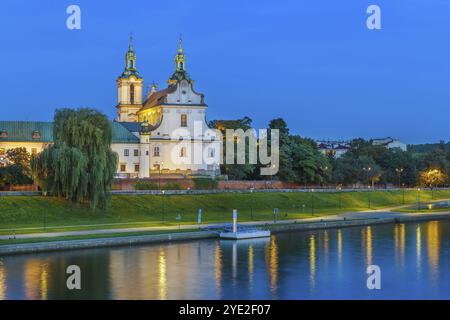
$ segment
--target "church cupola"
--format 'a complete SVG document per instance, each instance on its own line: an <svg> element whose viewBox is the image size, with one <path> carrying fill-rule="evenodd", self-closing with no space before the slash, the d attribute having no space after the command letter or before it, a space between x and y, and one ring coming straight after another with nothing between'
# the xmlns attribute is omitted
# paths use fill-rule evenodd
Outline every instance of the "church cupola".
<svg viewBox="0 0 450 320"><path fill-rule="evenodd" d="M118 114L116 120L126 122L133 121L137 121L137 113L142 105L142 97L143 79L139 74L136 67L136 54L133 47L133 38L131 33L130 36L129 45L125 57L125 69L117 79L118 91Z"/></svg>
<svg viewBox="0 0 450 320"><path fill-rule="evenodd" d="M186 58L184 53L183 52L182 43L182 39L180 35L178 47L178 51L175 57L175 71L171 77L168 81L168 84L171 85L176 83L182 80L186 80L191 81L190 77L186 71Z"/></svg>
<svg viewBox="0 0 450 320"><path fill-rule="evenodd" d="M125 56L125 60L126 64L125 65L125 69L121 76L123 78L129 77L129 76L133 75L138 78L139 78L139 73L136 68L136 53L134 52L133 45L133 38L131 33L130 35L129 46Z"/></svg>

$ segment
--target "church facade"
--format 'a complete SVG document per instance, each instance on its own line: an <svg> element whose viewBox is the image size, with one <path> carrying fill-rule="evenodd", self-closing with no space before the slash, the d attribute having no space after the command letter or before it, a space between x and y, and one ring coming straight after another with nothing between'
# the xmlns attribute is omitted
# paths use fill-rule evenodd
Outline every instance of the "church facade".
<svg viewBox="0 0 450 320"><path fill-rule="evenodd" d="M175 177L195 175L215 176L220 174L220 166L221 140L216 131L209 128L206 119L207 106L204 100L204 95L195 91L193 82L186 70L186 57L183 51L181 37L179 41L178 50L175 56L175 70L167 82L167 87L159 91L154 84L144 98L144 80L138 72L136 64L136 56L131 39L125 57L125 68L117 80L118 96L117 115L112 124L113 139L111 147L118 155L117 178L148 178L153 176L170 175ZM6 150L18 147L24 147L32 154L39 153L52 142L52 122L14 121L0 121L0 165L6 164Z"/></svg>

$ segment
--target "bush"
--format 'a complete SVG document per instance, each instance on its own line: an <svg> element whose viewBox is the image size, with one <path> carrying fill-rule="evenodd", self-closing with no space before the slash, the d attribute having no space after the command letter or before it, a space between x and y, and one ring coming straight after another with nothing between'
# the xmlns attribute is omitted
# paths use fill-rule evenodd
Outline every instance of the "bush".
<svg viewBox="0 0 450 320"><path fill-rule="evenodd" d="M167 190L181 190L184 188L178 183L168 183L161 187Z"/></svg>
<svg viewBox="0 0 450 320"><path fill-rule="evenodd" d="M135 190L157 190L159 189L158 185L154 183L144 182L137 182L134 186Z"/></svg>
<svg viewBox="0 0 450 320"><path fill-rule="evenodd" d="M213 179L207 178L195 178L197 179L193 179L194 185L194 189L202 190L217 189L218 183L218 181Z"/></svg>

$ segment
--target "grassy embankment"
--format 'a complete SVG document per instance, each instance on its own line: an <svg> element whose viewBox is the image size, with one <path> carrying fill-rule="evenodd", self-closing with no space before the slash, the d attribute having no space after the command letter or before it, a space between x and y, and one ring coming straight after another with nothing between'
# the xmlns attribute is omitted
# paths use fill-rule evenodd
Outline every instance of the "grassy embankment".
<svg viewBox="0 0 450 320"><path fill-rule="evenodd" d="M49 197L41 197L9 196L0 198L0 234L27 233L97 229L105 229L135 227L162 226L175 226L179 224L196 224L198 207L203 209L203 221L210 223L231 221L232 209L239 209L239 221L256 221L273 220L273 210L276 206L279 210L278 219L297 219L321 216L343 212L368 210L370 197L370 209L380 209L403 205L403 191L374 191L370 192L352 192L330 193L325 192L271 193L230 193L195 195L141 195L118 195L113 197L110 209L103 211L98 210L93 213L86 205L74 206L61 199ZM405 195L405 205L412 205L416 202L417 190L406 190ZM441 190L434 193L434 199L450 199L450 190ZM421 190L420 197L422 203L431 201L431 191ZM177 220L178 215L182 220Z"/></svg>

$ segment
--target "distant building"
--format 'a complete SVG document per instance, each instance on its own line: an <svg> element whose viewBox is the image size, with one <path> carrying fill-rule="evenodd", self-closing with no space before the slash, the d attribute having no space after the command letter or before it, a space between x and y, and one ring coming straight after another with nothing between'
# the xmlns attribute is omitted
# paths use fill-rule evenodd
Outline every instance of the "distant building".
<svg viewBox="0 0 450 320"><path fill-rule="evenodd" d="M372 144L375 146L383 146L389 149L398 148L402 150L403 151L407 151L407 145L399 140L394 138L388 137L387 138L373 139L372 140Z"/></svg>
<svg viewBox="0 0 450 320"><path fill-rule="evenodd" d="M318 146L318 150L327 156L335 156L333 157L338 158L340 157L348 151L350 147L348 142L344 141L316 141L316 142Z"/></svg>

